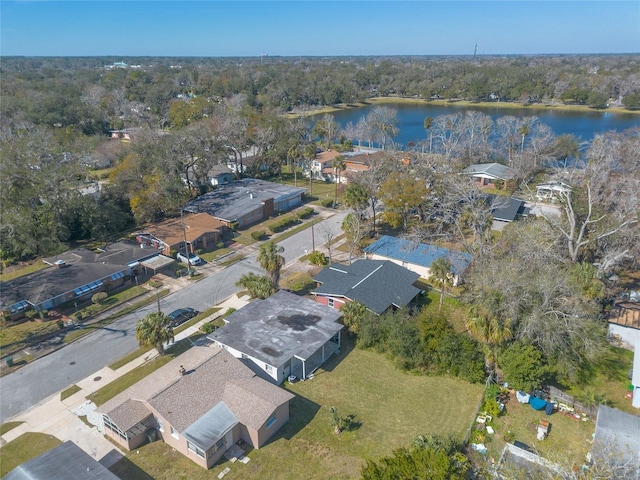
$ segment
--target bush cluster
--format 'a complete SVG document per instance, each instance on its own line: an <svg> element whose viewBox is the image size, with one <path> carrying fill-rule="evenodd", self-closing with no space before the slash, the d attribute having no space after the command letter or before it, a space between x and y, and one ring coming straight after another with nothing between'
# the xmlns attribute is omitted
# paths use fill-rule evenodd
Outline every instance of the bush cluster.
<svg viewBox="0 0 640 480"><path fill-rule="evenodd" d="M334 200L332 199L322 199L320 202L323 207L328 208L333 208L334 202Z"/></svg>
<svg viewBox="0 0 640 480"><path fill-rule="evenodd" d="M267 225L269 230L273 233L281 232L282 231L297 223L298 222L297 217L291 216L285 216L271 222Z"/></svg>
<svg viewBox="0 0 640 480"><path fill-rule="evenodd" d="M266 232L264 230L260 230L258 231L252 231L250 235L253 240L258 241L262 240L265 236Z"/></svg>
<svg viewBox="0 0 640 480"><path fill-rule="evenodd" d="M327 257L322 253L316 250L313 250L308 256L308 260L313 264L319 266L326 266L328 263Z"/></svg>
<svg viewBox="0 0 640 480"><path fill-rule="evenodd" d="M373 348L382 353L390 354L397 366L401 369L434 374L446 374L463 378L471 382L481 382L485 379L484 364L484 356L478 343L466 335L457 333L453 327L442 315L424 311L413 317L406 309L384 314L379 317L372 314L361 320L358 335L358 346L362 348Z"/></svg>
<svg viewBox="0 0 640 480"><path fill-rule="evenodd" d="M311 207L306 207L306 208L299 212L297 214L298 219L305 219L311 217L315 212L315 210Z"/></svg>

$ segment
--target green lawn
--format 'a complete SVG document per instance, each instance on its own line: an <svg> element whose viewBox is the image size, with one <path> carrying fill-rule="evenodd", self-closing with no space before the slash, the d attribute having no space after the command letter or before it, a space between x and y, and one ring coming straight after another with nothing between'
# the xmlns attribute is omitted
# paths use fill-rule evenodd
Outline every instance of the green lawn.
<svg viewBox="0 0 640 480"><path fill-rule="evenodd" d="M537 450L540 455L552 461L580 465L585 462L585 455L591 449L590 441L595 430L595 424L592 420L584 421L574 419L556 412L550 416L545 415L544 411L537 411L532 409L529 404L519 404L513 393L506 407L506 413L493 421L492 425L495 431L494 435L485 435L484 442L488 449L488 455L497 461L505 444L504 436L509 430L514 434L514 440L522 442ZM540 419L546 419L552 424L547 438L541 442L536 439L536 425Z"/></svg>
<svg viewBox="0 0 640 480"><path fill-rule="evenodd" d="M483 385L473 385L456 379L418 376L399 371L383 356L374 352L350 348L352 341L346 340L341 355L330 359L325 368L317 371L314 379L286 386L297 395L291 405L291 419L264 448L247 453L251 460L247 465L225 461L206 472L161 442L140 447L139 454L130 451L126 461L120 461L111 470L124 478L139 479L141 469L156 480L186 478L194 480L215 478L227 465L232 471L224 478L249 480L258 479L283 480L304 478L309 480L357 478L364 459L382 456L401 446L407 446L418 434L452 435L460 440L464 437L483 392ZM330 406L336 406L343 417L353 416L353 427L336 437L330 424Z"/></svg>
<svg viewBox="0 0 640 480"><path fill-rule="evenodd" d="M62 443L58 438L49 435L38 433L26 433L8 443L0 449L0 477L3 477L16 467L21 464L40 455Z"/></svg>
<svg viewBox="0 0 640 480"><path fill-rule="evenodd" d="M18 421L14 421L16 422L7 422L0 425L0 435L3 435L14 428L15 428L25 422Z"/></svg>
<svg viewBox="0 0 640 480"><path fill-rule="evenodd" d="M170 361L179 355L183 353L192 346L189 338L185 338L170 347L163 356L159 356L138 367L103 387L87 397L88 399L92 401L98 406L102 405L107 401Z"/></svg>
<svg viewBox="0 0 640 480"><path fill-rule="evenodd" d="M60 396L60 400L62 401L80 391L81 389L79 386L74 384L63 391L61 392Z"/></svg>

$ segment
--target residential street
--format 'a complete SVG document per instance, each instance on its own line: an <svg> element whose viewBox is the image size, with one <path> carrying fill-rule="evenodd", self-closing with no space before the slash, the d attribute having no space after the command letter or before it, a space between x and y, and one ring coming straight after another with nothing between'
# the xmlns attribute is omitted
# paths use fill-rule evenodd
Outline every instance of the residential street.
<svg viewBox="0 0 640 480"><path fill-rule="evenodd" d="M50 354L35 361L0 379L0 423L33 406L138 348L135 336L135 326L137 321L156 309L158 305L154 303L134 313L128 315ZM184 278L185 286L160 300L160 309L167 314L176 308L191 307L203 311L220 303L238 291L235 284L241 275L252 271L259 274L264 273L256 263L256 247L245 248L249 253L245 259L225 268L209 265L198 268L208 276L192 284ZM286 268L311 249L311 229L307 229L278 243L285 248ZM327 241L325 231L330 231L337 237L341 232L340 226L346 212L338 212L314 226L316 248Z"/></svg>

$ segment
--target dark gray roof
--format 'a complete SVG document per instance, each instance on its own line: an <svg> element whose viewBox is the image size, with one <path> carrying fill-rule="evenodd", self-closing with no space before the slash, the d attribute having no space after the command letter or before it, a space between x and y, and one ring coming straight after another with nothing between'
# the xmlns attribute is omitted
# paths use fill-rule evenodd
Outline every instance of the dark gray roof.
<svg viewBox="0 0 640 480"><path fill-rule="evenodd" d="M419 294L420 290L413 285L420 276L416 273L412 272L390 261L381 261L360 259L349 265L336 265L324 268L313 280L322 284L311 293L318 295L343 297L353 301L357 301L379 315L392 306L404 307Z"/></svg>
<svg viewBox="0 0 640 480"><path fill-rule="evenodd" d="M0 302L1 306L8 306L20 301L25 300L36 305L92 282L107 278L113 274L127 269L128 265L159 254L160 250L148 248L141 248L137 243L127 242L118 242L107 246L102 252L96 252L82 248L69 251L45 260L49 265L54 265L58 262L63 262L61 268L51 267L5 282L0 282L0 289L1 295Z"/></svg>
<svg viewBox="0 0 640 480"><path fill-rule="evenodd" d="M307 359L344 327L336 321L342 316L339 311L325 306L313 301L282 290L264 300L255 300L227 317L228 324L215 331L210 337L221 343L277 368L289 361L294 356Z"/></svg>
<svg viewBox="0 0 640 480"><path fill-rule="evenodd" d="M529 208L525 206L525 202L516 198L497 195L489 195L488 197L491 207L491 213L494 219L495 220L507 222L512 222L521 216L528 216L529 212Z"/></svg>
<svg viewBox="0 0 640 480"><path fill-rule="evenodd" d="M592 454L594 461L605 460L610 464L627 465L635 465L636 475L640 475L640 417L601 404L598 411Z"/></svg>
<svg viewBox="0 0 640 480"><path fill-rule="evenodd" d="M218 177L224 175L228 175L233 173L231 169L225 164L219 164L211 167L207 175L209 177L213 178Z"/></svg>
<svg viewBox="0 0 640 480"><path fill-rule="evenodd" d="M273 199L275 204L286 198L300 197L304 192L304 188L293 187L251 178L246 178L220 186L215 190L200 196L188 203L183 209L193 213L208 213L216 218L229 222L233 222L247 214L262 208L264 201L268 199Z"/></svg>
<svg viewBox="0 0 640 480"><path fill-rule="evenodd" d="M66 442L17 467L6 475L2 480L49 480L56 479L65 480L69 479L80 480L120 480L115 475L71 441Z"/></svg>
<svg viewBox="0 0 640 480"><path fill-rule="evenodd" d="M433 245L421 243L416 243L403 239L391 236L383 235L375 242L364 249L365 253L370 253L429 268L435 260L443 257L448 259L451 264L451 270L455 275L459 275L463 273L471 262L473 257L470 254L444 248Z"/></svg>
<svg viewBox="0 0 640 480"><path fill-rule="evenodd" d="M511 168L498 163L487 163L483 164L473 164L464 169L462 173L467 175L478 176L496 179L507 180L513 178L514 174Z"/></svg>

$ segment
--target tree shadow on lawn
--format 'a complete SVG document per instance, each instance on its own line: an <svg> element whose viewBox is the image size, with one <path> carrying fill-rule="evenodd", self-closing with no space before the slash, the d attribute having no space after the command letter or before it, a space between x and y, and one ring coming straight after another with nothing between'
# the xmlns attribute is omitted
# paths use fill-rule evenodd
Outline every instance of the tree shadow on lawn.
<svg viewBox="0 0 640 480"><path fill-rule="evenodd" d="M341 340L340 353L331 355L314 374L315 377L321 375L325 372L332 372L336 367L355 347L356 337L345 329L341 333Z"/></svg>
<svg viewBox="0 0 640 480"><path fill-rule="evenodd" d="M108 468L113 474L122 479L133 480L154 480L154 478L149 475L143 470L127 458L124 457Z"/></svg>
<svg viewBox="0 0 640 480"><path fill-rule="evenodd" d="M269 444L276 441L281 438L290 440L294 437L312 421L320 409L320 405L301 395L296 393L295 398L291 400L290 407L290 417L288 421L265 445Z"/></svg>

